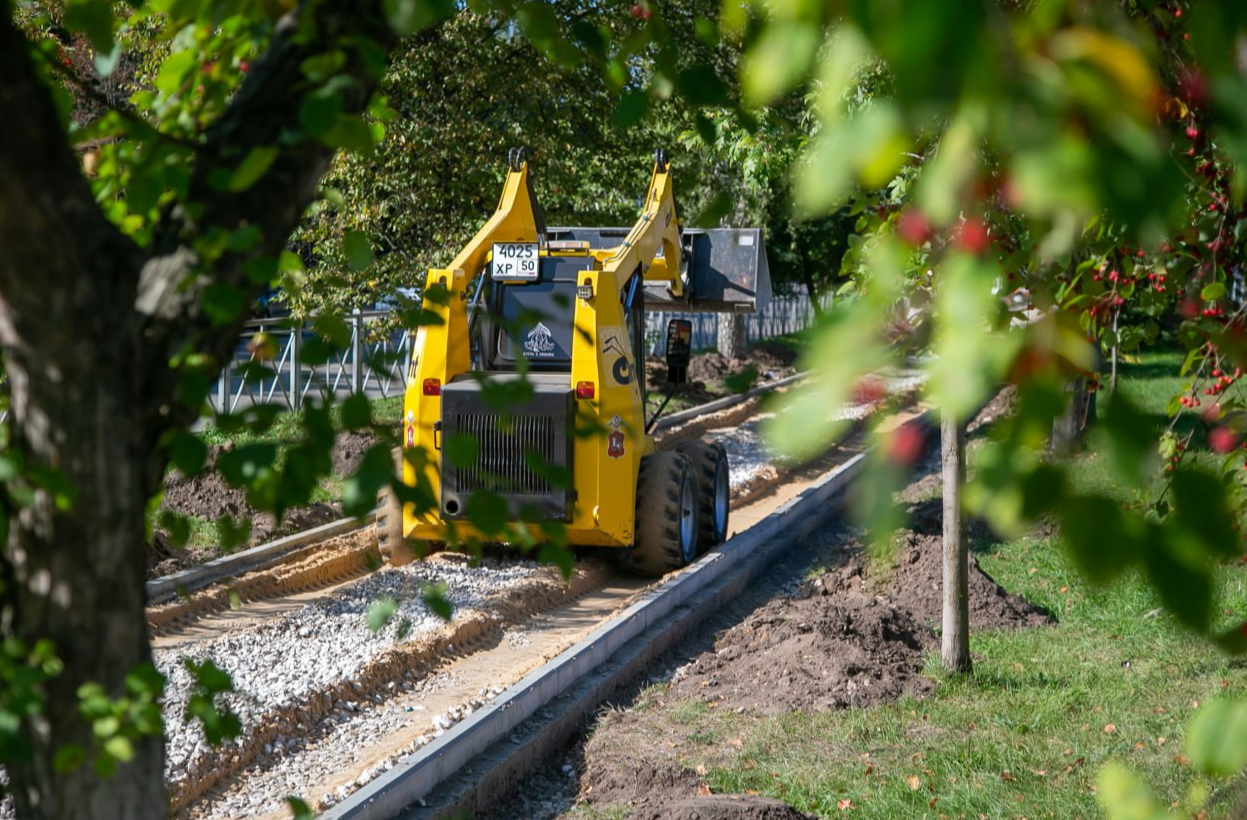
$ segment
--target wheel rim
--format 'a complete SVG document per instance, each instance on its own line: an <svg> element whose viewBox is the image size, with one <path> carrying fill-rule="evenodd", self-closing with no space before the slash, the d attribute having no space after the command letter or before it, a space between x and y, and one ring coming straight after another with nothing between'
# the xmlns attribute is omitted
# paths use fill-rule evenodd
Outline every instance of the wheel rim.
<svg viewBox="0 0 1247 820"><path fill-rule="evenodd" d="M713 507L715 534L715 542L721 542L726 538L729 507L729 480L726 462L720 461L716 471Z"/></svg>
<svg viewBox="0 0 1247 820"><path fill-rule="evenodd" d="M679 528L681 553L685 562L689 562L695 557L696 549L696 498L693 488L693 482L685 480L682 486L680 500L680 524Z"/></svg>

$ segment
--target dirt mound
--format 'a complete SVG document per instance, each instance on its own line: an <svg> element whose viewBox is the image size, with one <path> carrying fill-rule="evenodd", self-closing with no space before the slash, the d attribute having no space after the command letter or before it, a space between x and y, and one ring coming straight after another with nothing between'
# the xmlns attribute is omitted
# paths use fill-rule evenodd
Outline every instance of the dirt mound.
<svg viewBox="0 0 1247 820"><path fill-rule="evenodd" d="M932 634L906 610L861 594L840 596L835 602L821 596L775 600L720 637L713 652L707 652L680 671L674 686L731 707L771 713L805 709L831 709L874 704L928 691L932 683L921 676L924 646Z"/></svg>
<svg viewBox="0 0 1247 820"><path fill-rule="evenodd" d="M892 568L871 574L858 556L838 570L826 574L815 582L821 595L858 594L883 595L901 603L919 623L934 627L940 623L942 616L942 536L903 530L899 535ZM1021 628L1044 625L1052 621L1048 615L1022 598L1003 589L979 565L976 557L972 553L968 558L969 613L972 631L1006 628Z"/></svg>
<svg viewBox="0 0 1247 820"><path fill-rule="evenodd" d="M764 340L752 345L747 354L747 359L762 369L771 369L778 370L794 368L798 357L797 351L790 346L771 340Z"/></svg>
<svg viewBox="0 0 1247 820"><path fill-rule="evenodd" d="M250 522L251 530L246 545L254 545L339 519L342 513L335 505L316 503L287 510L280 525L272 514L259 511L248 503L245 489L232 486L213 468L221 448L210 448L208 465L200 474L188 477L174 470L165 478L162 508L183 515L197 517L210 523L230 518L236 523Z"/></svg>
<svg viewBox="0 0 1247 820"><path fill-rule="evenodd" d="M146 544L147 564L149 574L167 574L181 568L188 557L189 553L173 544L172 539L164 531L156 530L153 534L152 540Z"/></svg>
<svg viewBox="0 0 1247 820"><path fill-rule="evenodd" d="M615 755L594 756L595 762L583 776L581 798L598 805L629 805L633 807L628 820L812 820L811 817L779 801L759 796L730 794L712 795L696 773L670 760L658 763L641 759L623 763Z"/></svg>
<svg viewBox="0 0 1247 820"><path fill-rule="evenodd" d="M692 380L678 386L678 396L696 404L703 404L724 397L724 392L711 390L703 381ZM667 368L665 362L656 358L648 358L646 362L646 389L652 393L666 393L670 386L667 380Z"/></svg>
<svg viewBox="0 0 1247 820"><path fill-rule="evenodd" d="M175 470L167 475L164 484L164 499L161 508L185 515L191 515L210 520L219 519L227 515L236 519L252 516L255 512L246 501L246 490L229 485L214 468L221 449L213 446L209 451L208 463L203 472L193 476L187 476Z"/></svg>
<svg viewBox="0 0 1247 820"><path fill-rule="evenodd" d="M342 476L348 476L355 472L359 467L367 450L378 442L377 436L369 431L345 431L338 436L332 452L333 473Z"/></svg>
<svg viewBox="0 0 1247 820"><path fill-rule="evenodd" d="M688 373L690 380L703 381L720 381L725 377L738 372L744 368L744 363L739 360L730 359L714 351L693 356L689 362Z"/></svg>
<svg viewBox="0 0 1247 820"><path fill-rule="evenodd" d="M652 803L648 800L637 806L629 816L629 820L814 820L814 816L803 813L779 801L755 795L705 795L669 802Z"/></svg>
<svg viewBox="0 0 1247 820"><path fill-rule="evenodd" d="M699 776L691 770L670 761L657 762L640 758L624 763L612 755L594 757L582 780L582 797L598 804L634 804L642 800L677 799L698 794L701 783Z"/></svg>
<svg viewBox="0 0 1247 820"><path fill-rule="evenodd" d="M793 597L773 600L718 638L714 650L703 654L676 674L675 690L718 702L722 706L766 712L832 709L868 705L930 690L932 682L921 676L924 651L937 645L936 630L942 617L942 536L902 529L897 535L897 549L891 566L869 567L861 550L847 554L842 565L803 585ZM1046 613L1000 587L969 555L970 622L972 630L1031 627L1052 622ZM920 504L920 521L930 526L930 511ZM934 528L939 527L937 504Z"/></svg>

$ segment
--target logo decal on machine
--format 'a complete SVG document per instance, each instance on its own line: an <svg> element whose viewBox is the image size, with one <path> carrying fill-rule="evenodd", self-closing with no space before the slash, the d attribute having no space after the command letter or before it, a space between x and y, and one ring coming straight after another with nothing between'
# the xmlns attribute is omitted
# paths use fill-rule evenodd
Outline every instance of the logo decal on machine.
<svg viewBox="0 0 1247 820"><path fill-rule="evenodd" d="M405 435L405 441L407 447L415 447L415 437L414 414L410 409L406 414Z"/></svg>
<svg viewBox="0 0 1247 820"><path fill-rule="evenodd" d="M555 350L552 331L539 321L536 326L527 334L523 343L523 350L530 356L551 356Z"/></svg>
<svg viewBox="0 0 1247 820"><path fill-rule="evenodd" d="M616 430L607 435L607 453L608 457L617 459L623 456L625 452L625 437L623 432Z"/></svg>
<svg viewBox="0 0 1247 820"><path fill-rule="evenodd" d="M606 423L614 430L618 430L624 426L624 422L620 415L616 414Z"/></svg>
<svg viewBox="0 0 1247 820"><path fill-rule="evenodd" d="M614 357L610 367L612 376L617 384L624 385L630 384L633 380L632 370L628 358L627 350L621 333L616 330L604 330L603 335L603 354L609 357Z"/></svg>

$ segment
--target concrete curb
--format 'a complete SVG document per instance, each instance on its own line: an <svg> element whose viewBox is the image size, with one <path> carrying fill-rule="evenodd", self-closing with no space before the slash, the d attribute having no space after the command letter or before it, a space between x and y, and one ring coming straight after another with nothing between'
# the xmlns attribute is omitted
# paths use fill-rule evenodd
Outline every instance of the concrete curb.
<svg viewBox="0 0 1247 820"><path fill-rule="evenodd" d="M361 517L342 519L291 535L181 571L146 582L147 601L149 605L163 602L183 593L197 590L221 580L274 563L289 552L311 543L351 532L371 524L376 517L373 511Z"/></svg>
<svg viewBox="0 0 1247 820"><path fill-rule="evenodd" d="M755 396L770 392L798 381L808 376L810 371L804 371L788 377L760 385L742 393L713 401L660 418L654 427L655 431L664 430L698 418L706 414L729 408L742 403Z"/></svg>
<svg viewBox="0 0 1247 820"><path fill-rule="evenodd" d="M526 736L535 744L543 734L542 725L519 733L521 739L491 757L497 761L458 776L471 763L519 728L529 717L558 700L556 720L562 726L569 714L578 719L650 660L689 631L734 590L742 589L785 545L804 536L836 510L831 500L861 472L867 454L859 453L755 525L652 590L645 597L509 689L490 704L320 816L321 820L390 820L397 817L437 817L475 807L482 792L493 794L516 777L515 770L533 762L534 754L523 754ZM404 814L406 808L428 802L430 806ZM458 787L437 788L454 778ZM920 416L905 424L926 424Z"/></svg>

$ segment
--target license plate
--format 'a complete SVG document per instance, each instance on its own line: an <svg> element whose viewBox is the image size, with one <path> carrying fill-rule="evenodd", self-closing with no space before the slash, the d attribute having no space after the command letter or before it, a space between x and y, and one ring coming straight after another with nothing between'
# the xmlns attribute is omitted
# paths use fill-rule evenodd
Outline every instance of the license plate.
<svg viewBox="0 0 1247 820"><path fill-rule="evenodd" d="M494 243L493 248L492 275L495 280L524 280L529 281L538 279L538 245L534 243Z"/></svg>

